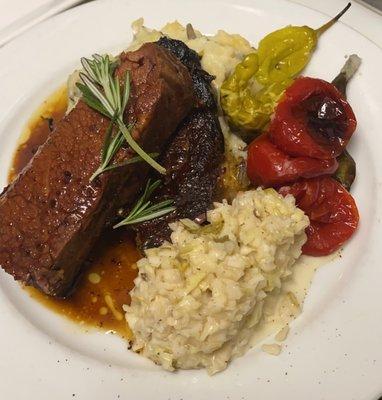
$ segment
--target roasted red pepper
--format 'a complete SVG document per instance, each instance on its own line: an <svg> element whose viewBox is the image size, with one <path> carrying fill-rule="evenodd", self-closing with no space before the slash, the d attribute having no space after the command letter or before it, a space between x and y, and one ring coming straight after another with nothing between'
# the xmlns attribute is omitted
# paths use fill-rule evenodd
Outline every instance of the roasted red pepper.
<svg viewBox="0 0 382 400"><path fill-rule="evenodd" d="M328 159L340 155L350 139L356 127L356 119L351 107L340 92L331 83L318 79L306 77L302 77L297 79L286 91L283 98L276 108L274 117L270 124L269 131L271 141L286 153L292 156L301 156L322 159Z"/></svg>
<svg viewBox="0 0 382 400"><path fill-rule="evenodd" d="M304 211L310 220L310 225L306 231L308 239L302 249L304 255L321 256L330 254L340 248L342 244L350 238L358 226L359 219L359 215L356 204L353 198L342 185L332 178L328 177L321 177L297 182L289 186L284 186L278 190L283 195L292 194L296 200L296 205Z"/></svg>
<svg viewBox="0 0 382 400"><path fill-rule="evenodd" d="M273 186L278 186L295 181L300 178L309 178L334 173L338 167L338 163L335 158L325 160L321 160L308 157L292 157L277 148L269 139L266 135L262 135L251 143L248 149L247 168L247 174L252 183L256 185L260 185L268 187Z"/></svg>

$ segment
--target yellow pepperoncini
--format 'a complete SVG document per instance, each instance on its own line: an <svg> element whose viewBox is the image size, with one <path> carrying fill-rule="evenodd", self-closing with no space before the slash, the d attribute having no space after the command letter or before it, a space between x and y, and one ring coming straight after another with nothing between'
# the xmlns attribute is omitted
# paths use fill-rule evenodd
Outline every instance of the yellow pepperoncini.
<svg viewBox="0 0 382 400"><path fill-rule="evenodd" d="M297 75L306 65L317 43L317 35L316 31L306 26L299 27L295 26L289 26L271 33L261 40L258 48L259 68L256 74L257 81L263 85L267 85L276 82L281 82L292 77Z"/></svg>
<svg viewBox="0 0 382 400"><path fill-rule="evenodd" d="M255 132L261 130L268 122L275 106L286 88L292 83L294 78L301 72L308 62L316 46L319 36L337 21L350 7L350 2L337 16L317 30L311 28L307 26L289 26L271 33L266 36L260 41L257 52L248 54L236 67L232 75L225 80L221 87L221 105L231 125L241 131L241 136L245 139L253 137Z"/></svg>

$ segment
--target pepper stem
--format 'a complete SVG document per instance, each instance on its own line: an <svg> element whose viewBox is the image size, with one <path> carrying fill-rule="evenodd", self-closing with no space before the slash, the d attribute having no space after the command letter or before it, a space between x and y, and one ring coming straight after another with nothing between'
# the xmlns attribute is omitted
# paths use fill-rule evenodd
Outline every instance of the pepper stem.
<svg viewBox="0 0 382 400"><path fill-rule="evenodd" d="M361 58L353 53L349 57L340 72L331 83L344 95L346 99L346 88L349 81L354 75L358 70L361 64Z"/></svg>
<svg viewBox="0 0 382 400"><path fill-rule="evenodd" d="M322 26L316 30L317 35L319 36L327 30L339 20L347 11L351 6L351 3L349 2L346 7L333 18Z"/></svg>

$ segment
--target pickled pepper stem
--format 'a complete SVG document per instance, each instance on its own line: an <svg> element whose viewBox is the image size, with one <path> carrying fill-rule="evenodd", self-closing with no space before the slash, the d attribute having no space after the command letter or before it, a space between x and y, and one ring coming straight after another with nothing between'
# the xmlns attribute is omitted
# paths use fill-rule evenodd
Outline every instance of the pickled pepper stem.
<svg viewBox="0 0 382 400"><path fill-rule="evenodd" d="M332 83L344 96L346 99L346 91L347 85L349 81L354 75L358 70L361 64L361 58L355 54L351 54L338 75L333 79Z"/></svg>
<svg viewBox="0 0 382 400"><path fill-rule="evenodd" d="M345 149L339 157L337 157L338 167L333 176L336 180L344 186L347 191L349 191L355 179L356 175L356 164L353 158L346 149ZM340 72L334 79L332 83L342 94L346 100L346 93L347 85L349 81L354 75L358 70L361 64L361 59L357 55L353 54L349 56L349 57L342 68Z"/></svg>
<svg viewBox="0 0 382 400"><path fill-rule="evenodd" d="M316 30L317 36L319 36L327 30L339 20L347 11L351 6L351 5L350 1L345 8L333 18L322 26Z"/></svg>

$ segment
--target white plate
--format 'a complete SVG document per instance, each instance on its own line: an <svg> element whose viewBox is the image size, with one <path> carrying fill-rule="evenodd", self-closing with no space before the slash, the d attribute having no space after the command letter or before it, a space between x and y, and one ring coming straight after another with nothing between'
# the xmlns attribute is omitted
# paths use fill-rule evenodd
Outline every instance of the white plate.
<svg viewBox="0 0 382 400"><path fill-rule="evenodd" d="M272 357L255 349L233 363L226 371L211 378L203 371L185 371L173 374L165 372L139 356L127 351L125 343L118 338L100 333L83 333L76 327L35 303L3 272L0 277L0 398L13 400L110 399L207 400L216 399L272 399L287 398L302 399L371 400L382 392L382 318L381 283L382 279L381 228L382 143L381 132L382 80L380 70L382 63L382 50L350 28L340 23L327 32L321 41L306 74L331 80L343 64L345 55L357 52L363 59L362 67L349 88L349 96L360 125L350 147L358 165L358 178L353 192L361 213L361 228L343 251L342 258L320 269L316 275L302 315L295 322L285 350L279 357ZM175 0L139 1L108 0L90 3L48 20L0 50L0 158L1 172L0 185L5 185L7 172L17 138L30 114L43 99L58 86L78 63L79 57L97 52L122 49L131 39L130 22L141 16L145 17L147 26L159 27L169 20L179 19L183 23L190 22L205 33L211 34L220 29L240 33L256 44L265 33L288 24L319 26L328 18L303 6L279 0L244 0L217 2L210 0L184 1Z"/></svg>
<svg viewBox="0 0 382 400"><path fill-rule="evenodd" d="M72 7L81 2L81 0L34 0L27 3L23 0L13 0L11 5L7 4L6 12L0 15L0 47L36 24L52 16ZM5 1L1 4L5 5Z"/></svg>

